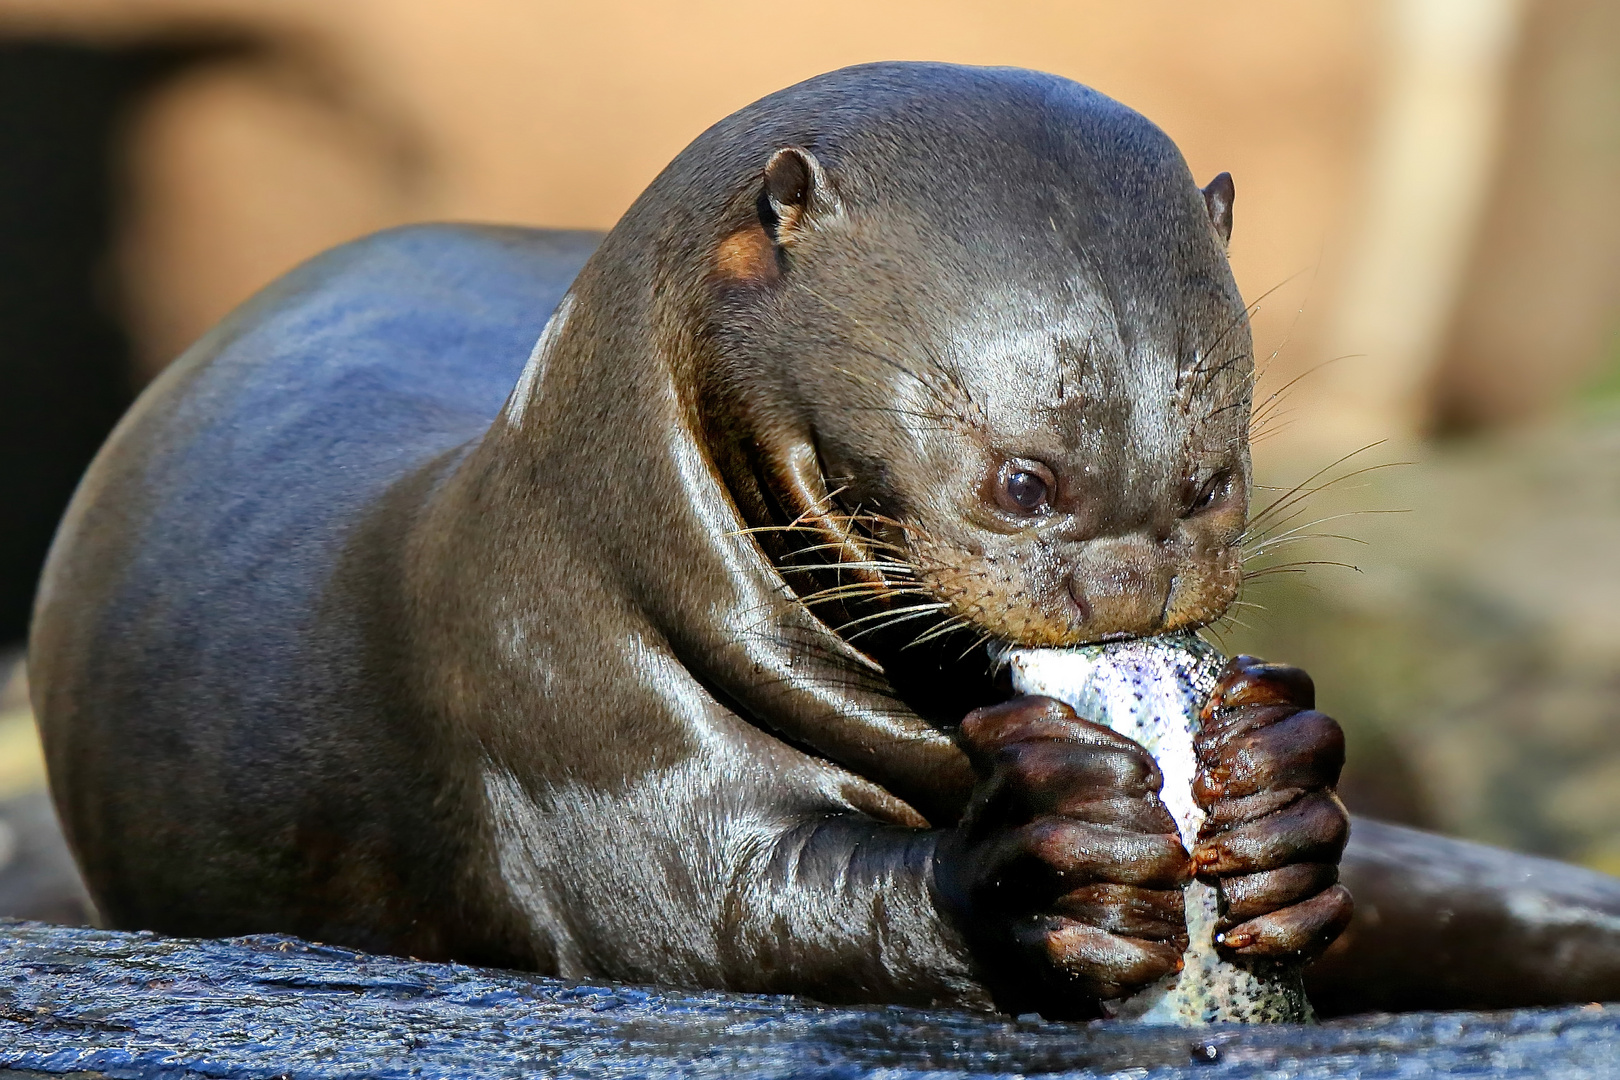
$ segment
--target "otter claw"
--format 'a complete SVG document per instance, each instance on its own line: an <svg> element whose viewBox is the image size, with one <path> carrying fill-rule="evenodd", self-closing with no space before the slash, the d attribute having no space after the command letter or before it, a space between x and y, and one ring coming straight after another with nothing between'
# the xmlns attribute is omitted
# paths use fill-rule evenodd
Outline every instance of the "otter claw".
<svg viewBox="0 0 1620 1080"><path fill-rule="evenodd" d="M1284 665L1267 663L1249 655L1240 655L1230 661L1200 714L1204 721L1212 720L1217 710L1252 705L1288 705L1300 709L1314 708L1315 700L1314 682L1304 670Z"/></svg>

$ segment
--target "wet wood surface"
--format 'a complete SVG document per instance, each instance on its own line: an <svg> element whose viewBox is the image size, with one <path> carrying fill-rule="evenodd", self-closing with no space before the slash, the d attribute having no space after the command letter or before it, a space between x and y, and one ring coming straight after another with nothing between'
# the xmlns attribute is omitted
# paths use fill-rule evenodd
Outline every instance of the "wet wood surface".
<svg viewBox="0 0 1620 1080"><path fill-rule="evenodd" d="M13 922L0 924L0 1076L53 1075L260 1077L620 1077L919 1078L1053 1074L1171 1078L1620 1077L1620 1005L1486 1013L1433 1013L1349 1018L1315 1026L1231 1027L1194 1031L1111 1024L1050 1024L957 1012L886 1008L830 1008L795 999L564 982L514 973L379 957L277 936L201 941Z"/></svg>

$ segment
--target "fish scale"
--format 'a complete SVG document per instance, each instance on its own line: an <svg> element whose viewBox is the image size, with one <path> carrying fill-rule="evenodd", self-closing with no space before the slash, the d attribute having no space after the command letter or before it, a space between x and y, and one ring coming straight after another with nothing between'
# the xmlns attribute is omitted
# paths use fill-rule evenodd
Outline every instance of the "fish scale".
<svg viewBox="0 0 1620 1080"><path fill-rule="evenodd" d="M1200 709L1212 691L1227 660L1219 651L1195 636L1179 634L1071 649L1012 650L1007 654L1015 690L1052 697L1071 705L1080 717L1104 725L1144 746L1164 775L1161 797L1189 851L1196 845L1204 814L1191 793L1198 766L1194 749ZM1219 914L1218 889L1195 880L1184 888L1189 945L1183 955L1184 967L1130 997L1103 1003L1110 1015L1150 1023L1195 1026L1218 1022L1306 1022L1315 1018L1303 989L1302 964L1294 961L1246 961L1240 965L1224 959L1213 945Z"/></svg>

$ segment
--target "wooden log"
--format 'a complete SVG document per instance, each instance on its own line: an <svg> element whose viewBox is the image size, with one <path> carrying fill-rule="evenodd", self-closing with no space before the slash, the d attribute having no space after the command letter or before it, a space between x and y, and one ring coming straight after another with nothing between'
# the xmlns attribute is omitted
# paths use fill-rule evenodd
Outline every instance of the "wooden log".
<svg viewBox="0 0 1620 1080"><path fill-rule="evenodd" d="M950 1011L825 1007L804 1000L561 981L522 974L375 956L278 936L196 940L0 921L0 1071L0 1076L421 1077L537 1075L602 1079L636 1076L844 1078L880 1072L887 1078L1064 1072L1087 1077L1135 1068L1160 1078L1461 1076L1589 1078L1620 1077L1620 1006L1592 1006L1491 1013L1428 1013L1347 1018L1312 1027L1223 1026L1197 1032L1106 1023L1059 1024Z"/></svg>

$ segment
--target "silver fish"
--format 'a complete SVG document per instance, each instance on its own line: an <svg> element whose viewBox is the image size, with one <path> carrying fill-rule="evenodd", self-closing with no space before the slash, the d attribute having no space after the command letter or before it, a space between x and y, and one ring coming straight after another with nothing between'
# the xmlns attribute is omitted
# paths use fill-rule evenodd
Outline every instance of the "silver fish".
<svg viewBox="0 0 1620 1080"><path fill-rule="evenodd" d="M1161 796L1189 851L1195 846L1204 815L1194 799L1191 786L1197 770L1193 741L1199 725L1199 711L1217 682L1226 659L1211 646L1192 635L1181 634L1071 649L1011 650L1007 655L1016 691L1053 697L1070 705L1080 717L1104 725L1144 746L1164 774ZM1189 942L1182 971L1163 978L1131 997L1104 1003L1109 1015L1155 1024L1196 1026L1217 1022L1309 1022L1315 1018L1303 988L1301 964L1286 961L1234 964L1219 956L1213 942L1218 915L1217 889L1195 881L1184 889Z"/></svg>

